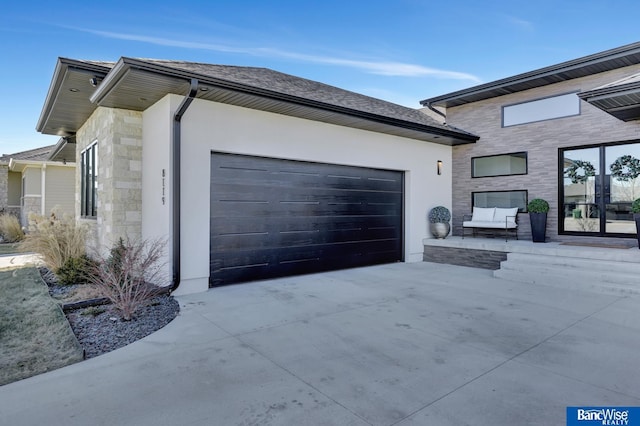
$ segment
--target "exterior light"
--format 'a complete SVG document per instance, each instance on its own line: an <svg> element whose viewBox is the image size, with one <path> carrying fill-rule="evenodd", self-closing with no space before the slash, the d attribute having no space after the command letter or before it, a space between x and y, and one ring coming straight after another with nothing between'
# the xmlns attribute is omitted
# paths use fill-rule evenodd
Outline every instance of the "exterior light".
<svg viewBox="0 0 640 426"><path fill-rule="evenodd" d="M438 160L437 163L437 175L441 175L442 174L442 170L443 162L440 160Z"/></svg>

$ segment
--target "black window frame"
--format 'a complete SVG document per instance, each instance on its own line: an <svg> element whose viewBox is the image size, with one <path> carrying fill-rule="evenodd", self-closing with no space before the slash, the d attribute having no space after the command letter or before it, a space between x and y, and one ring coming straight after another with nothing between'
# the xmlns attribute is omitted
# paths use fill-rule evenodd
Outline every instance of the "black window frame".
<svg viewBox="0 0 640 426"><path fill-rule="evenodd" d="M471 178L476 179L491 177L507 176L511 176L528 175L528 151L519 151L517 152L508 153L500 154L496 154L480 156L472 157L471 160ZM500 174L492 175L474 176L474 160L478 159L494 157L507 156L517 155L515 154L524 154L525 164L525 173L518 173Z"/></svg>
<svg viewBox="0 0 640 426"><path fill-rule="evenodd" d="M528 201L528 189L515 189L513 190L502 190L480 191L473 191L471 194L471 202L472 210L475 205L475 198L476 194L497 193L502 193L525 192L525 202L524 207L516 206L504 207L506 206L487 206L485 207L492 208L490 207L509 208L518 207L518 213L528 213L527 207Z"/></svg>
<svg viewBox="0 0 640 426"><path fill-rule="evenodd" d="M81 218L95 219L97 215L97 142L94 142L81 152L81 162L80 166L81 184Z"/></svg>
<svg viewBox="0 0 640 426"><path fill-rule="evenodd" d="M598 204L598 208L600 215L600 231L596 232L585 232L569 231L565 230L563 212L565 204L565 193L564 180L565 176L564 169L564 156L566 151L580 150L584 149L597 148L599 151L599 159L598 163L600 172L597 176L599 181L598 183L601 188L606 187L605 182L607 177L606 156L605 154L606 148L615 146L626 145L640 144L640 139L632 139L628 140L621 140L581 145L558 148L558 170L557 174L558 190L558 207L559 211L558 230L558 235L565 235L591 237L622 238L637 238L637 233L618 233L606 232L606 215L602 215L602 204Z"/></svg>

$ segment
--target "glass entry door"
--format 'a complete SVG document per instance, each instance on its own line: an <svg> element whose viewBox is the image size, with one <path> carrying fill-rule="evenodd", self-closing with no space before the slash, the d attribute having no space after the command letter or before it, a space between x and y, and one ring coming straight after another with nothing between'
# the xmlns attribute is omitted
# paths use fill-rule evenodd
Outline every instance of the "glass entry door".
<svg viewBox="0 0 640 426"><path fill-rule="evenodd" d="M631 211L631 205L634 199L640 198L640 143L618 145L602 146L562 151L561 161L562 166L561 211L563 218L560 224L562 233L616 236L635 235L636 230Z"/></svg>

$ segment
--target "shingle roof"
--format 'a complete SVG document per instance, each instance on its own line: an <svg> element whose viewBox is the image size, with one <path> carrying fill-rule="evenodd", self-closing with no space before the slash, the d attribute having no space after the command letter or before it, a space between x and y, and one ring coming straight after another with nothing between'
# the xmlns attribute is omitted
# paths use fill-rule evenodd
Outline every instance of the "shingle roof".
<svg viewBox="0 0 640 426"><path fill-rule="evenodd" d="M12 154L3 154L0 158L0 162L8 163L11 159L18 160L46 161L47 161L49 156L55 145L52 145L33 149Z"/></svg>
<svg viewBox="0 0 640 426"><path fill-rule="evenodd" d="M410 108L315 81L282 73L265 68L221 65L192 62L122 57L115 63L100 61L84 61L60 58L36 129L41 132L66 137L73 136L98 106L143 111L168 94L185 95L191 91L191 82L197 82L198 89L193 96L198 99L254 109L337 125L447 145L455 145L475 142L479 136L440 123L418 109Z"/></svg>
<svg viewBox="0 0 640 426"><path fill-rule="evenodd" d="M440 123L416 109L403 106L319 82L283 73L266 68L220 65L180 61L149 59L139 59L143 61L204 76L228 81L261 89L331 105L426 125L433 127L471 134Z"/></svg>

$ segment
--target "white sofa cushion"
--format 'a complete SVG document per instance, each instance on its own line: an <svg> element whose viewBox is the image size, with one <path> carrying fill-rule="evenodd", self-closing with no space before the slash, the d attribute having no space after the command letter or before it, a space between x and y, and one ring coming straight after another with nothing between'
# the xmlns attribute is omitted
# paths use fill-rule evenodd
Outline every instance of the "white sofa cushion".
<svg viewBox="0 0 640 426"><path fill-rule="evenodd" d="M514 217L517 215L518 207L514 208L496 208L493 220L500 223L504 224L507 219L510 222L515 222L516 218Z"/></svg>
<svg viewBox="0 0 640 426"><path fill-rule="evenodd" d="M495 221L470 221L463 221L463 227L478 228L482 228L505 229L513 229L517 228L517 224L512 221L505 222L505 221L501 222Z"/></svg>
<svg viewBox="0 0 640 426"><path fill-rule="evenodd" d="M472 222L490 222L494 220L494 217L496 208L487 208L473 207Z"/></svg>

